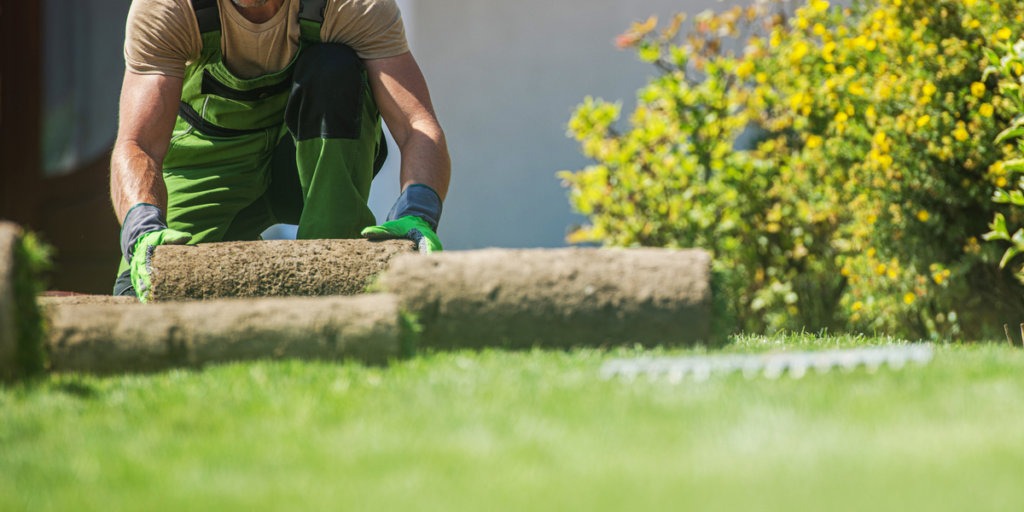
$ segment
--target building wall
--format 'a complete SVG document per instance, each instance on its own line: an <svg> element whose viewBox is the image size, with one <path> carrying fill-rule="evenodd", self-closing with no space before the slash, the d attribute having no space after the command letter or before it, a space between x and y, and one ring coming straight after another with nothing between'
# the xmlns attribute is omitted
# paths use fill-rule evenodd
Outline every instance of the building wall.
<svg viewBox="0 0 1024 512"><path fill-rule="evenodd" d="M461 0L400 0L415 57L426 75L438 115L446 132L453 161L453 179L439 232L448 249L488 247L547 247L563 245L567 230L584 220L571 212L566 192L555 175L559 170L578 170L587 164L575 142L566 136L566 125L574 109L587 95L623 102L625 114L631 111L636 91L656 70L637 60L632 52L617 50L612 41L632 23L657 13L663 21L680 10L694 15L704 9L727 7L716 0L585 0L496 2ZM370 207L383 217L398 191L397 157L376 181Z"/></svg>

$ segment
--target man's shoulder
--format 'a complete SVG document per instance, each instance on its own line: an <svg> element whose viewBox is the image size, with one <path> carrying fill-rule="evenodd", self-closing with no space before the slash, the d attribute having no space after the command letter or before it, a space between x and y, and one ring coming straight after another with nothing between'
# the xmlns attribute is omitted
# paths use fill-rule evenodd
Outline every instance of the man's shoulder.
<svg viewBox="0 0 1024 512"><path fill-rule="evenodd" d="M192 0L133 0L129 15L144 19L147 24L167 26L171 30L180 29L183 25L194 24L196 19ZM211 0L215 7L217 0Z"/></svg>
<svg viewBox="0 0 1024 512"><path fill-rule="evenodd" d="M336 15L348 16L353 18L362 16L371 15L382 10L397 10L397 4L396 0L326 0L325 16Z"/></svg>
<svg viewBox="0 0 1024 512"><path fill-rule="evenodd" d="M132 0L133 6L140 14L147 15L164 15L171 14L185 15L193 13L193 0ZM210 3L216 3L216 0L211 0Z"/></svg>
<svg viewBox="0 0 1024 512"><path fill-rule="evenodd" d="M191 0L133 0L130 10L126 28L125 43L125 59L129 70L142 74L164 74L174 76L182 76L186 62L198 55L202 45Z"/></svg>

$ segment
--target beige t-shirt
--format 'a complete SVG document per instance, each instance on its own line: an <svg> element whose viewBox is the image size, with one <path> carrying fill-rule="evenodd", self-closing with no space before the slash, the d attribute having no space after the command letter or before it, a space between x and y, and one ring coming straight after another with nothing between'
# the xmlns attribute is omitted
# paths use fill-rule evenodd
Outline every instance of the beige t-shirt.
<svg viewBox="0 0 1024 512"><path fill-rule="evenodd" d="M128 16L124 52L127 70L140 74L159 74L183 78L187 64L199 57L202 47L201 35L189 0L133 0ZM262 24L255 24L245 19L236 9L230 0L218 0L222 33L221 44L225 63L232 72L241 78L250 78L284 69L292 59L298 47L300 30L298 19L299 0L284 0L282 7L273 18ZM329 0L321 29L321 41L343 43L353 48L362 59L373 59L396 56L408 52L403 22L395 0Z"/></svg>

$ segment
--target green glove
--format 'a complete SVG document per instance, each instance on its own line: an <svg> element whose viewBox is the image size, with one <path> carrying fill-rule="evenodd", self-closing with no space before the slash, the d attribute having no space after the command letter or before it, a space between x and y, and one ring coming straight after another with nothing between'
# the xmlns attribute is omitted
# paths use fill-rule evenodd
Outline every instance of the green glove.
<svg viewBox="0 0 1024 512"><path fill-rule="evenodd" d="M149 301L151 290L151 263L153 252L158 245L179 245L188 243L192 239L192 234L170 229L161 230L153 231L140 235L135 243L130 262L131 280L139 300L144 303Z"/></svg>
<svg viewBox="0 0 1024 512"><path fill-rule="evenodd" d="M371 240L397 239L406 238L414 241L419 252L424 253L441 252L443 248L439 238L426 221L416 216L409 215L389 221L377 226L371 226L362 230L361 235Z"/></svg>

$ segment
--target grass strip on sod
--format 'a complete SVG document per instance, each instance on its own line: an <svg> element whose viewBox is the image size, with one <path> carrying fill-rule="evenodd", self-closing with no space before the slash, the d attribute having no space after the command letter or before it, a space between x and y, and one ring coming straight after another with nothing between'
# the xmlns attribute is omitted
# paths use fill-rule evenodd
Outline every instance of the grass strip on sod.
<svg viewBox="0 0 1024 512"><path fill-rule="evenodd" d="M234 364L193 371L106 378L67 375L0 387L0 510L666 510L1009 510L1021 504L1024 443L1020 434L1024 408L1024 351L997 344L937 346L931 363L894 370L812 373L801 379L748 379L739 374L714 376L703 382L601 380L601 364L617 357L700 354L705 351L499 351L434 353L399 361L386 368L294 362ZM874 337L738 337L720 353L834 349L890 343Z"/></svg>

